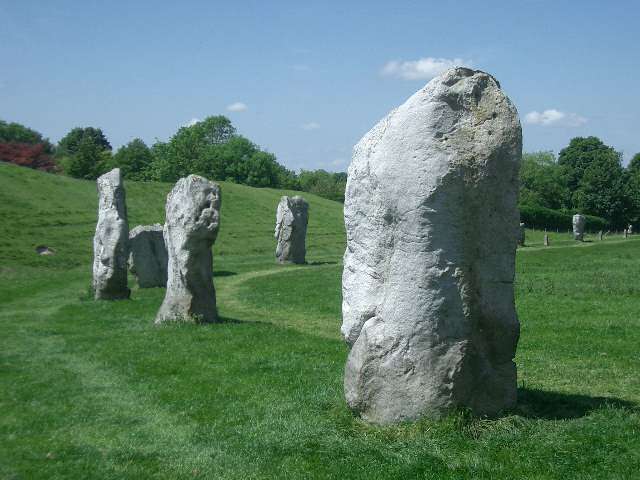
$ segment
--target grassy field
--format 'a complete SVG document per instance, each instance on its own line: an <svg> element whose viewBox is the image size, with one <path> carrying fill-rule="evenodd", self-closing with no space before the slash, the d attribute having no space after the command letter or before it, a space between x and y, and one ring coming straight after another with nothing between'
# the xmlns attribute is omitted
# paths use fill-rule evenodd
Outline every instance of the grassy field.
<svg viewBox="0 0 640 480"><path fill-rule="evenodd" d="M528 232L528 245L517 252L517 303L522 329L517 358L519 385L519 407L496 420L475 419L461 411L440 422L427 421L384 428L367 426L348 412L342 394L342 371L348 350L339 338L341 259L344 247L341 204L309 195L308 266L279 266L274 263L273 223L280 191L254 189L223 182L221 231L214 249L214 272L220 312L227 322L215 325L153 326L154 317L163 297L164 289L133 289L130 301L95 302L87 295L91 276L91 246L97 202L94 183L62 178L0 163L0 478L17 479L367 478L508 479L632 479L640 476L640 240L615 237L577 244L565 233L551 233L552 247L542 247L542 232ZM164 200L170 184L127 183L130 226L163 221ZM33 249L40 244L56 249L55 256L38 256Z"/></svg>

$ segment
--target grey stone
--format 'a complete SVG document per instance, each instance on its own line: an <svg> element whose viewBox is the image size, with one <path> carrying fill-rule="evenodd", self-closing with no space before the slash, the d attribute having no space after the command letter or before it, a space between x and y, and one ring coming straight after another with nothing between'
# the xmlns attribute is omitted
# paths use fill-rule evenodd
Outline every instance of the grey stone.
<svg viewBox="0 0 640 480"><path fill-rule="evenodd" d="M546 234L544 236L544 246L549 246L550 244L549 236L550 235Z"/></svg>
<svg viewBox="0 0 640 480"><path fill-rule="evenodd" d="M598 240L601 241L603 240L603 232L601 229L598 233Z"/></svg>
<svg viewBox="0 0 640 480"><path fill-rule="evenodd" d="M308 220L308 204L302 197L298 196L290 197L286 196L282 196L277 208L275 233L275 237L277 241L276 252L277 261L281 263L292 263L301 264L305 263L306 247L305 245Z"/></svg>
<svg viewBox="0 0 640 480"><path fill-rule="evenodd" d="M633 227L630 223L627 228L627 232L629 236L633 234Z"/></svg>
<svg viewBox="0 0 640 480"><path fill-rule="evenodd" d="M131 230L129 234L129 270L137 277L139 288L165 287L167 282L167 269L168 257L163 235L163 226L159 224L144 226L138 226Z"/></svg>
<svg viewBox="0 0 640 480"><path fill-rule="evenodd" d="M212 246L215 242L219 227L221 197L219 185L195 174L179 180L167 197L164 231L164 238L168 254L168 279L165 297L156 318L156 324L170 321L187 322L218 322L215 291L213 283L213 263Z"/></svg>
<svg viewBox="0 0 640 480"><path fill-rule="evenodd" d="M97 183L99 200L98 219L94 239L93 286L96 299L112 300L129 298L130 291L127 285L128 225L125 190L120 169L116 168L98 178Z"/></svg>
<svg viewBox="0 0 640 480"><path fill-rule="evenodd" d="M365 420L380 425L425 417L438 417L458 407L468 407L476 414L494 415L516 404L516 367L513 361L519 335L519 325L514 302L515 253L518 235L518 176L522 147L521 127L516 110L493 77L480 71L456 67L434 79L376 125L355 147L349 170L344 211L347 239L343 275L342 335L351 348L345 368L344 388L348 405Z"/></svg>
<svg viewBox="0 0 640 480"><path fill-rule="evenodd" d="M518 240L518 245L523 246L525 245L526 234L525 225L524 223L520 223L519 225Z"/></svg>
<svg viewBox="0 0 640 480"><path fill-rule="evenodd" d="M581 214L575 214L572 219L573 229L573 234L574 240L580 241L584 241L584 231L586 223L586 217Z"/></svg>

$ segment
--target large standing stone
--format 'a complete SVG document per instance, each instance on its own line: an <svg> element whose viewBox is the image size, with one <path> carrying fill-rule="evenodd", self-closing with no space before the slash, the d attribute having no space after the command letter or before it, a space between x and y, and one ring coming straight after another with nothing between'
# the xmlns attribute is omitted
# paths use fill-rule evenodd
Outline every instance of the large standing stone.
<svg viewBox="0 0 640 480"><path fill-rule="evenodd" d="M440 75L381 121L356 144L349 172L344 210L347 238L343 277L343 336L351 348L346 365L344 384L347 404L369 422L384 424L414 419L423 415L437 417L458 406L468 407L477 414L494 415L516 403L516 367L513 360L519 335L513 288L519 212L517 208L518 176L522 148L521 129L516 110L493 77L480 71L457 67Z"/></svg>
<svg viewBox="0 0 640 480"><path fill-rule="evenodd" d="M586 221L586 216L579 214L575 214L572 219L574 240L583 241L584 239L584 232Z"/></svg>
<svg viewBox="0 0 640 480"><path fill-rule="evenodd" d="M103 299L108 300L129 298L130 291L127 285L128 229L128 225L125 190L120 169L116 168L98 178L97 183L99 200L98 219L94 240L93 284L95 299Z"/></svg>
<svg viewBox="0 0 640 480"><path fill-rule="evenodd" d="M213 284L212 247L218 233L221 197L219 185L195 174L179 180L167 197L164 238L168 253L168 277L166 295L156 318L156 323L171 321L213 322L218 321L215 291Z"/></svg>
<svg viewBox="0 0 640 480"><path fill-rule="evenodd" d="M165 287L167 282L167 269L168 257L163 235L163 226L159 224L138 226L131 230L129 234L129 269L137 277L139 288Z"/></svg>
<svg viewBox="0 0 640 480"><path fill-rule="evenodd" d="M277 208L275 235L277 241L276 254L278 262L283 263L289 262L299 264L305 263L306 248L305 243L308 220L308 204L302 197L298 196L290 197L286 196L282 196Z"/></svg>

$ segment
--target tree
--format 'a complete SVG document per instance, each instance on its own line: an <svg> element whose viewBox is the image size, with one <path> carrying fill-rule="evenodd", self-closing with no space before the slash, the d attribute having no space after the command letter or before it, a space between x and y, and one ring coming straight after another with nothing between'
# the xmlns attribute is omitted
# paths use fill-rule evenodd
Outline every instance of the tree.
<svg viewBox="0 0 640 480"><path fill-rule="evenodd" d="M591 136L589 137L577 137L572 139L567 147L560 151L558 159L558 164L564 167L567 175L567 183L569 188L572 192L577 189L586 168L596 159L605 156L617 157L618 155L613 148L606 145L597 137Z"/></svg>
<svg viewBox="0 0 640 480"><path fill-rule="evenodd" d="M570 204L570 193L567 184L567 178L564 169L558 165L552 152L523 153L520 175L520 197L519 204L524 205L534 205L554 209L569 208Z"/></svg>
<svg viewBox="0 0 640 480"><path fill-rule="evenodd" d="M343 172L333 173L320 169L314 171L302 170L298 177L301 190L309 192L333 200L344 202L344 198L347 178L347 174Z"/></svg>
<svg viewBox="0 0 640 480"><path fill-rule="evenodd" d="M10 123L0 120L0 161L8 162L27 167L51 172L55 170L55 164L51 155L53 151L51 143L38 132L17 123Z"/></svg>
<svg viewBox="0 0 640 480"><path fill-rule="evenodd" d="M73 129L64 137L60 141L56 150L56 156L65 173L73 177L88 179L95 179L106 170L111 154L111 146L101 129L92 127L78 128Z"/></svg>
<svg viewBox="0 0 640 480"><path fill-rule="evenodd" d="M109 163L111 168L120 168L124 177L128 179L137 180L143 180L146 178L148 169L153 160L153 156L152 152L142 140L137 138L127 144L119 148Z"/></svg>
<svg viewBox="0 0 640 480"><path fill-rule="evenodd" d="M75 153L61 158L60 162L65 173L74 178L89 179L95 179L107 171L111 160L111 151L103 148L102 145L97 144L92 137L88 136L81 139L79 144L75 148Z"/></svg>
<svg viewBox="0 0 640 480"><path fill-rule="evenodd" d="M633 174L640 174L640 153L636 153L632 159L631 159L629 164L627 168L628 171Z"/></svg>

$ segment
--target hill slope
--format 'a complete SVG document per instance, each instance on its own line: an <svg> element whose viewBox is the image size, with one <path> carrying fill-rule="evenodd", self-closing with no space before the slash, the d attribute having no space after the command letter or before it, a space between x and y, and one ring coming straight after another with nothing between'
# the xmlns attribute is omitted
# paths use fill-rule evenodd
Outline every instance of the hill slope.
<svg viewBox="0 0 640 480"><path fill-rule="evenodd" d="M521 249L518 255L516 293L522 332L516 360L519 376L519 407L496 420L473 419L461 412L446 419L385 428L368 427L347 411L342 392L342 376L347 350L339 337L341 256L344 248L341 204L310 196L309 266L281 266L274 263L272 231L279 192L222 183L222 229L215 247L215 282L223 325L152 325L165 289L133 289L131 301L95 302L85 292L91 278L91 240L95 224L96 196L94 184L0 164L0 478L119 478L253 478L436 478L440 479L483 478L635 478L640 467L640 355L640 284L640 240L614 241L578 245L559 233L553 244L571 247ZM129 184L127 190L131 224L161 222L168 184ZM39 257L33 250L40 243L58 250L55 256ZM531 233L532 245L541 242L541 233Z"/></svg>

